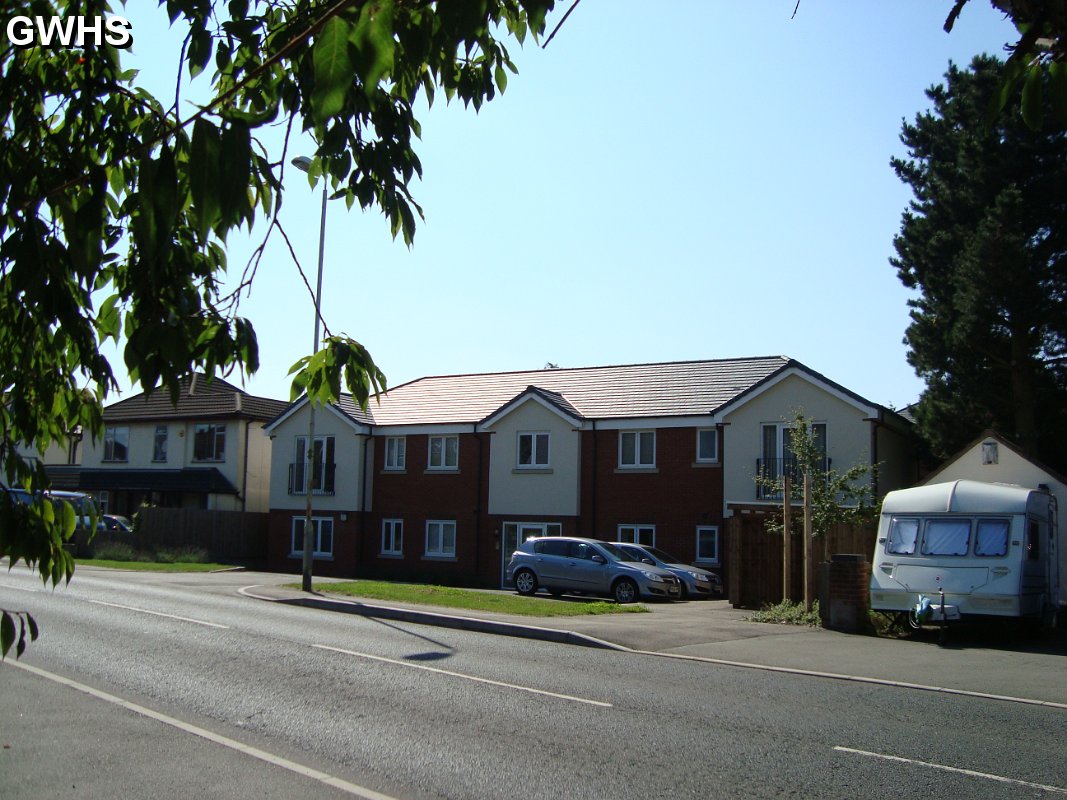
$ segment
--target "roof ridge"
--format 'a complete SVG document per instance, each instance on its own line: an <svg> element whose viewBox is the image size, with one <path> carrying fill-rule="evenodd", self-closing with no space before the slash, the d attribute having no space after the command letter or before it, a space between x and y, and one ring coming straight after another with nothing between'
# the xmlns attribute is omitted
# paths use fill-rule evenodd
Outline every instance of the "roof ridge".
<svg viewBox="0 0 1067 800"><path fill-rule="evenodd" d="M545 374L631 368L636 367L674 366L690 364L705 364L756 361L780 360L787 363L794 360L784 355L769 355L765 356L739 357L708 359L686 359L674 361L658 361L571 367L546 368L525 370L508 370L496 372L470 372L421 376L391 388L382 394L386 394L398 388L427 380L450 378L508 376L530 374Z"/></svg>

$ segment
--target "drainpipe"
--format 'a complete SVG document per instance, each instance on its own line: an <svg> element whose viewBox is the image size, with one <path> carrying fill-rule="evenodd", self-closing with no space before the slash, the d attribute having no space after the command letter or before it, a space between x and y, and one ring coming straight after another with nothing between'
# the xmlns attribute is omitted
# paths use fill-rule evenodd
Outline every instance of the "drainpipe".
<svg viewBox="0 0 1067 800"><path fill-rule="evenodd" d="M369 447L374 436L372 428L368 434L361 434L365 437L363 442L364 446L361 495L360 500L360 519L359 532L361 545L357 551L360 555L362 560L366 560L367 538L366 534L368 507L368 469L373 469L373 460L368 468L368 455L372 452Z"/></svg>
<svg viewBox="0 0 1067 800"><path fill-rule="evenodd" d="M251 420L246 420L244 431L244 453L241 498L241 510L246 512L249 462L249 432Z"/></svg>
<svg viewBox="0 0 1067 800"><path fill-rule="evenodd" d="M598 448L596 420L592 420L592 435L593 439L592 458L591 507L592 505L591 525L592 529L587 535L595 538L597 534L597 482Z"/></svg>
<svg viewBox="0 0 1067 800"><path fill-rule="evenodd" d="M879 488L878 451L878 429L882 412L878 411L879 418L872 419L871 426L871 444L870 449L871 455L870 459L872 467L871 481L874 498L876 502L880 494Z"/></svg>
<svg viewBox="0 0 1067 800"><path fill-rule="evenodd" d="M481 572L481 506L483 479L482 475L484 462L484 442L478 434L477 423L472 425L472 431L478 444L478 462L476 488L475 509L475 576L480 580Z"/></svg>

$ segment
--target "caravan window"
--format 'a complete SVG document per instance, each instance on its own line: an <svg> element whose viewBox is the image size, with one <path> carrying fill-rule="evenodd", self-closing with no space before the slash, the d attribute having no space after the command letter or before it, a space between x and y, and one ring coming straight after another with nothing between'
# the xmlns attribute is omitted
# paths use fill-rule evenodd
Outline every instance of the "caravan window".
<svg viewBox="0 0 1067 800"><path fill-rule="evenodd" d="M903 519L893 518L891 525L889 537L886 547L887 552L893 554L915 554L919 524L918 519Z"/></svg>
<svg viewBox="0 0 1067 800"><path fill-rule="evenodd" d="M931 519L927 521L922 549L924 555L964 556L968 554L970 535L970 520L964 519Z"/></svg>
<svg viewBox="0 0 1067 800"><path fill-rule="evenodd" d="M1009 519L980 519L977 524L975 547L975 555L982 557L994 557L1006 555L1008 549Z"/></svg>

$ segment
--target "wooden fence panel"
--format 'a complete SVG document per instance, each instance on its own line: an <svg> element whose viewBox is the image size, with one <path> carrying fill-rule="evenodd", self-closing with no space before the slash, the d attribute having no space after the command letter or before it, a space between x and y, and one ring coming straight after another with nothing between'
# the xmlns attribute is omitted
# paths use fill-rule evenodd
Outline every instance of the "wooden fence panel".
<svg viewBox="0 0 1067 800"><path fill-rule="evenodd" d="M728 584L727 590L729 599L735 607L757 608L783 600L783 549L781 535L767 532L765 525L767 517L759 514L737 514L726 521L727 544L729 557ZM814 554L816 562L828 561L833 554L862 554L868 560L872 557L876 535L875 527L838 524L831 528L825 540L815 539ZM790 599L796 602L803 601L803 536L793 535L791 543L792 570ZM817 591L817 565L813 562L811 579L813 591Z"/></svg>
<svg viewBox="0 0 1067 800"><path fill-rule="evenodd" d="M265 562L267 558L268 528L268 513L171 508L145 508L138 511L140 519L137 532L132 537L100 534L93 541L93 547L111 541L119 541L132 544L138 549L146 551L193 548L206 550L211 560L227 562Z"/></svg>

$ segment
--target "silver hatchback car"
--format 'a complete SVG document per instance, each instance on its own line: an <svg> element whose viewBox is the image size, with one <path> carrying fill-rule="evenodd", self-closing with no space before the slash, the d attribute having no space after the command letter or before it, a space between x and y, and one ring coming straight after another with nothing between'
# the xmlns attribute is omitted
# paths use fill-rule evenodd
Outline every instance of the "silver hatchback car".
<svg viewBox="0 0 1067 800"><path fill-rule="evenodd" d="M507 577L521 595L533 595L542 587L555 597L570 592L608 596L620 604L636 602L640 597L679 599L682 593L679 579L669 571L640 562L613 545L599 540L577 537L543 537L526 540L513 554L507 568Z"/></svg>
<svg viewBox="0 0 1067 800"><path fill-rule="evenodd" d="M644 563L656 566L671 572L680 579L683 598L722 596L723 590L721 578L716 574L704 569L686 563L664 551L654 547L629 543L616 542L615 545L632 557Z"/></svg>

